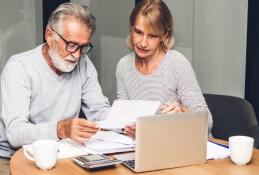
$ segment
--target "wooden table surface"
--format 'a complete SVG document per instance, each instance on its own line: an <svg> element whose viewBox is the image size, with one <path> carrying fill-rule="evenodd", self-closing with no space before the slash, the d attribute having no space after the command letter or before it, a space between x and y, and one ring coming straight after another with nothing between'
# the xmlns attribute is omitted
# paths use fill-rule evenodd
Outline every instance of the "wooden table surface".
<svg viewBox="0 0 259 175"><path fill-rule="evenodd" d="M45 171L38 169L33 162L25 158L22 148L16 152L11 159L10 163L10 167L12 175L26 175L30 174L37 175L86 175L90 174L99 175L131 175L136 174L125 167L121 164L116 166L116 168L109 169L96 171L88 171L82 168L77 165L70 159L58 160L56 165L53 169ZM209 160L206 164L191 166L176 168L155 171L142 173L140 174L151 175L196 175L259 175L259 150L255 149L254 148L252 160L248 165L242 166L238 166L232 163L229 158L213 160ZM217 140L219 142L223 142L221 141Z"/></svg>

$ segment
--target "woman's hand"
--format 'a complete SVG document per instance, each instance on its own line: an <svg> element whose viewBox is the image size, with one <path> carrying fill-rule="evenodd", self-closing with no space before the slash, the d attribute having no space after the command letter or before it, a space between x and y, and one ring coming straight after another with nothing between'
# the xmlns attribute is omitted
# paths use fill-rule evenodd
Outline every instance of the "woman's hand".
<svg viewBox="0 0 259 175"><path fill-rule="evenodd" d="M160 111L162 114L169 113L175 113L182 112L186 112L190 111L189 109L183 106L176 102L170 102L172 103L167 103L161 106L160 107Z"/></svg>
<svg viewBox="0 0 259 175"><path fill-rule="evenodd" d="M133 125L129 125L125 126L124 131L125 134L134 139L135 139L136 129L136 124L131 124Z"/></svg>
<svg viewBox="0 0 259 175"><path fill-rule="evenodd" d="M164 105L163 104L160 108L160 112L164 114L167 113L171 113L186 112L190 111L189 109L183 106L176 102L171 102L173 103L168 103ZM125 126L124 131L125 134L134 139L135 139L136 129L136 124L131 124L133 125L129 125Z"/></svg>

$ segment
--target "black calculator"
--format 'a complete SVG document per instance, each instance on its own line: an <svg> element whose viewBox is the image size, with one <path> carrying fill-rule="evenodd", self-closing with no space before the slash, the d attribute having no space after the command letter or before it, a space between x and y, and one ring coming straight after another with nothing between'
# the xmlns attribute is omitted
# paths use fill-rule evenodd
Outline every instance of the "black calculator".
<svg viewBox="0 0 259 175"><path fill-rule="evenodd" d="M111 168L115 166L117 164L121 163L121 161L104 155L95 154L91 154L87 155L79 156L71 159L80 166L89 170L96 170L100 169Z"/></svg>

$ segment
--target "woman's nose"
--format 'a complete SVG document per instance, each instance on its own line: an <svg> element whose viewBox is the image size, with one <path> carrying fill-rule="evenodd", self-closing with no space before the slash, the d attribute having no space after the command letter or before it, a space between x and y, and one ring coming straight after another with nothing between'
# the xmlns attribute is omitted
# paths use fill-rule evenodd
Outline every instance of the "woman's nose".
<svg viewBox="0 0 259 175"><path fill-rule="evenodd" d="M141 47L146 47L148 44L147 37L145 36L144 35L141 39L141 44L140 42Z"/></svg>

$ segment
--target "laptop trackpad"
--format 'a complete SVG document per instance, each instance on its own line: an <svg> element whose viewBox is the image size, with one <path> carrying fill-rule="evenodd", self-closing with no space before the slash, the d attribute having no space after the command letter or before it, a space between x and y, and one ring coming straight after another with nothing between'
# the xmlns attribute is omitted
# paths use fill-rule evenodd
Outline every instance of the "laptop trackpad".
<svg viewBox="0 0 259 175"><path fill-rule="evenodd" d="M122 161L135 160L135 152L129 152L131 153L126 153L122 154L114 155L115 158Z"/></svg>

